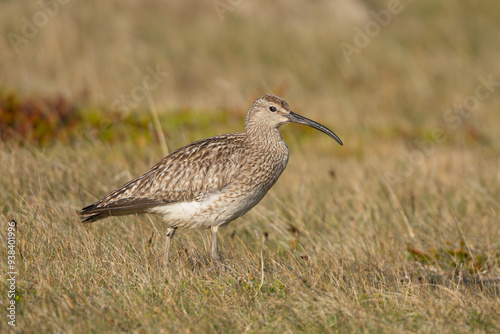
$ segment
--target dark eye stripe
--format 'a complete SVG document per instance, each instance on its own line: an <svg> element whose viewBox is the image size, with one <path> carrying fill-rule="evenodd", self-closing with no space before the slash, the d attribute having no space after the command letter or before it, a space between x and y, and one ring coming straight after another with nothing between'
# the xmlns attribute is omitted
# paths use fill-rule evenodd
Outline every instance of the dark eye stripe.
<svg viewBox="0 0 500 334"><path fill-rule="evenodd" d="M277 111L276 107L272 106L268 108L270 109L269 110L272 112L273 112Z"/></svg>

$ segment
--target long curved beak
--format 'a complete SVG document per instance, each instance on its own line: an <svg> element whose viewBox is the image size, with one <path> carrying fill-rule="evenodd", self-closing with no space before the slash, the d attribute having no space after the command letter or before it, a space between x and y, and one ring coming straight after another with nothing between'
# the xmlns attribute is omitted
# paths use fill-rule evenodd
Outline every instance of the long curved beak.
<svg viewBox="0 0 500 334"><path fill-rule="evenodd" d="M287 117L290 123L291 122L306 125L310 127L314 128L328 135L333 138L333 139L343 147L343 143L339 137L334 133L330 130L324 126L318 123L307 118L292 112L290 112L290 113Z"/></svg>

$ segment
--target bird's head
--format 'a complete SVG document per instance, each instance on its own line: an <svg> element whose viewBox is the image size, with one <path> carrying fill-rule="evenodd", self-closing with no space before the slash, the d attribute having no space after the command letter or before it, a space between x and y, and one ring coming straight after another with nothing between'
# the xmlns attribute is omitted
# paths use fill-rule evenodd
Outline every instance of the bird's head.
<svg viewBox="0 0 500 334"><path fill-rule="evenodd" d="M245 120L247 132L261 128L277 128L282 125L288 123L294 123L303 124L311 127L323 132L331 137L341 145L343 144L339 137L329 129L322 125L309 119L292 112L291 109L286 101L274 95L269 94L261 97L254 101L250 108Z"/></svg>

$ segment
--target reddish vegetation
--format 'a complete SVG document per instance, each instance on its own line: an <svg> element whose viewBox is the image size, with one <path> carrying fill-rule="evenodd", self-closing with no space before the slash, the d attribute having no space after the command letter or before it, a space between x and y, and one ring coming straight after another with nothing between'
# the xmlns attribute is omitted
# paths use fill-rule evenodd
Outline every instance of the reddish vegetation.
<svg viewBox="0 0 500 334"><path fill-rule="evenodd" d="M0 90L0 140L5 141L13 140L22 143L28 142L43 145L54 139L67 141L72 135L80 120L77 107L69 102L61 95L53 97L35 98L20 99L17 95L11 92L5 92Z"/></svg>

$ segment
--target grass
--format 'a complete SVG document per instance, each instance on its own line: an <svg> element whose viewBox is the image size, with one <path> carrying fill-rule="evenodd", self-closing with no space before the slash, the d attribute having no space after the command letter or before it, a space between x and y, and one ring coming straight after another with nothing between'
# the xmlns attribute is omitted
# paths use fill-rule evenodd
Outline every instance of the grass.
<svg viewBox="0 0 500 334"><path fill-rule="evenodd" d="M336 7L319 0L305 7L277 2L262 11L262 2L244 2L219 20L210 3L201 8L175 2L150 2L138 8L133 2L88 2L84 5L70 2L16 54L3 38L1 92L13 92L19 111L33 110L37 100L45 101L37 117L26 118L23 138L0 136L0 220L17 220L17 327L11 328L3 318L0 328L23 332L230 332L497 333L500 329L500 202L499 87L470 113L455 105L474 95L481 78L500 73L494 43L498 26L498 5L476 2L454 3L412 2L348 64L338 46L341 41L352 42L354 25L362 27L371 18L364 12L332 21ZM296 125L285 125L281 131L291 150L290 163L275 187L256 208L221 231L219 242L227 270L217 272L209 259L209 232L181 230L175 235L169 267L163 264L165 229L157 218L146 216L112 218L89 225L80 224L75 212L152 166L163 157L146 98L125 113L110 109L115 99L142 83L146 67L159 65L170 74L152 93L169 150L211 135L242 130L245 113L253 98L270 91L284 96L295 111L327 125L346 142L342 149L324 134ZM0 15L0 34L20 30L20 17L30 17L38 7L25 7L6 1ZM72 119L68 126L53 120L51 103L61 93ZM1 309L8 307L6 281L0 283ZM15 128L2 99L0 120ZM386 4L367 0L360 8L382 10ZM0 247L1 271L6 272L7 247ZM0 235L6 241L6 223Z"/></svg>

